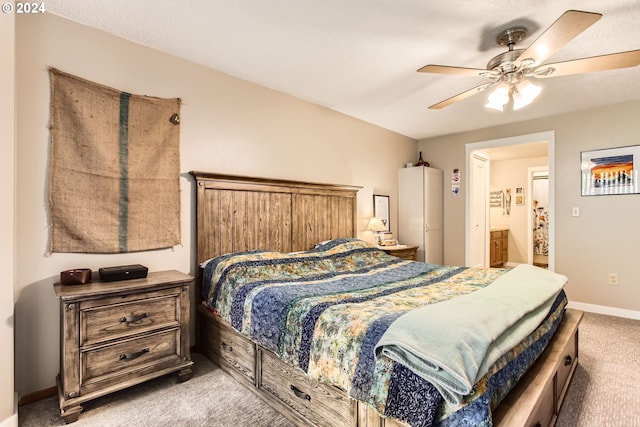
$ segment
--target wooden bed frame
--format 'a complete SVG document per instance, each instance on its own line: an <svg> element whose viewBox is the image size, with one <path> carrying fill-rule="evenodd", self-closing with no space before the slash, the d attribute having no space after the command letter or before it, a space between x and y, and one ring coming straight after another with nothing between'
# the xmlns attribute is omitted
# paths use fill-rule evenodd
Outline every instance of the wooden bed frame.
<svg viewBox="0 0 640 427"><path fill-rule="evenodd" d="M307 250L320 241L344 237L355 237L357 233L357 192L360 187L245 177L191 171L196 183L197 219L197 300L201 302L201 262L222 254L255 249L264 249L285 252ZM349 398L343 390L312 380L301 371L287 365L271 352L238 333L199 303L196 316L198 349L233 377L268 403L296 425L305 426L394 427L406 426L402 422L382 417L368 405ZM578 362L578 327L583 314L579 311L567 310L555 336L540 358L493 413L494 426L553 426Z"/></svg>

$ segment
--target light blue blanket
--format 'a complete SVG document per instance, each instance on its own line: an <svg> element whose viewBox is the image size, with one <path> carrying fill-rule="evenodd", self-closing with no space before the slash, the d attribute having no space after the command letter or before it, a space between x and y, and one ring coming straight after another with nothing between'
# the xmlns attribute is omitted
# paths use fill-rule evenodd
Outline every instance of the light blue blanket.
<svg viewBox="0 0 640 427"><path fill-rule="evenodd" d="M488 286L475 292L408 312L392 323L376 346L375 350L404 365L433 384L447 401L453 404L459 404L463 397L471 392L475 383L486 374L489 367L501 356L529 335L547 315L555 298L568 279L564 276L544 269L522 264L503 275Z"/></svg>

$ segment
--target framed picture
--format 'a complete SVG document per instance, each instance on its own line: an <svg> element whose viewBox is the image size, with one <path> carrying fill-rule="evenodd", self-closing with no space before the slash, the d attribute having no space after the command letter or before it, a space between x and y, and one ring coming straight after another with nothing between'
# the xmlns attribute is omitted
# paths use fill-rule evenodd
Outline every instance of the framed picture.
<svg viewBox="0 0 640 427"><path fill-rule="evenodd" d="M525 199L524 198L524 191L523 187L516 187L515 190L515 202L516 206L524 206Z"/></svg>
<svg viewBox="0 0 640 427"><path fill-rule="evenodd" d="M503 192L501 191L492 191L494 192L490 192L490 207L503 207Z"/></svg>
<svg viewBox="0 0 640 427"><path fill-rule="evenodd" d="M638 178L640 163L640 145L622 147L581 152L581 196L632 194L640 193Z"/></svg>
<svg viewBox="0 0 640 427"><path fill-rule="evenodd" d="M373 213L375 217L381 218L386 228L386 231L390 231L389 203L389 196L383 195L377 195L373 194Z"/></svg>

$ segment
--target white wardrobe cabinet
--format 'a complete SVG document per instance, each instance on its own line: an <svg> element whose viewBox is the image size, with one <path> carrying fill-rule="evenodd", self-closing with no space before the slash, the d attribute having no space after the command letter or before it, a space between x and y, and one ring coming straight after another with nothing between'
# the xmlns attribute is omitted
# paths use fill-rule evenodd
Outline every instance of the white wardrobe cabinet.
<svg viewBox="0 0 640 427"><path fill-rule="evenodd" d="M443 171L434 168L421 166L399 169L398 212L399 216L398 231L398 241L405 245L418 245L416 260L437 264L443 264Z"/></svg>

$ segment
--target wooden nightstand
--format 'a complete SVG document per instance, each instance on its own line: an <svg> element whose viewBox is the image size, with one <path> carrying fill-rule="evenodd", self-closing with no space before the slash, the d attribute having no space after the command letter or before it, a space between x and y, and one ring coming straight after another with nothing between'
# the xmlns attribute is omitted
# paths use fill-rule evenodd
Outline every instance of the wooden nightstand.
<svg viewBox="0 0 640 427"><path fill-rule="evenodd" d="M66 286L56 282L53 288L60 301L60 373L57 379L59 400L61 415L67 423L76 421L82 410L81 403L168 373L178 372L178 381L188 380L192 374L192 362L190 356L190 286L193 282L193 277L174 270L149 273L147 278L123 281L103 282L99 280L81 285Z"/></svg>
<svg viewBox="0 0 640 427"><path fill-rule="evenodd" d="M390 255L391 255L409 260L416 260L416 254L418 246L395 245L397 246L377 246L381 249Z"/></svg>

